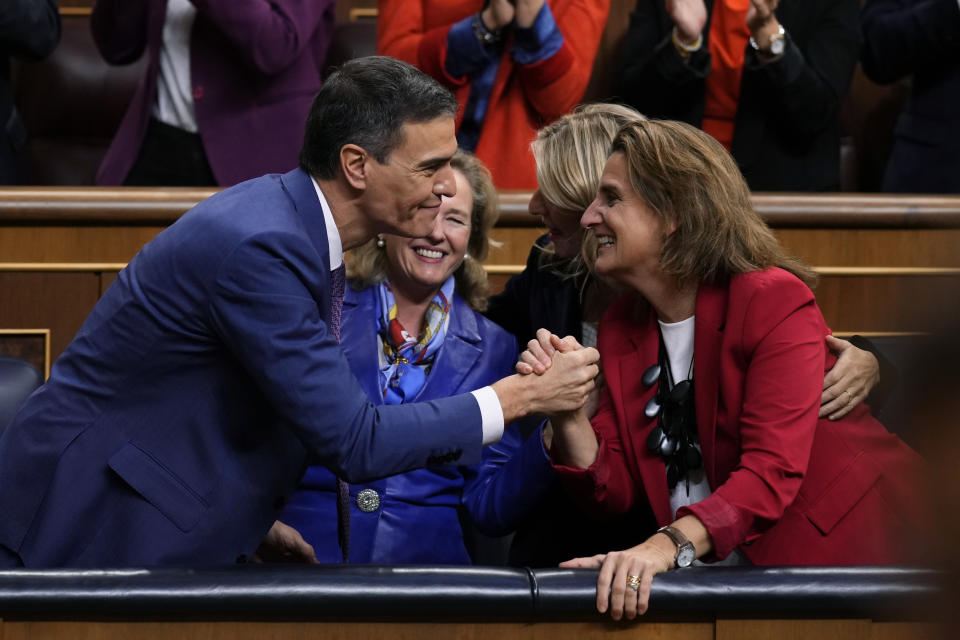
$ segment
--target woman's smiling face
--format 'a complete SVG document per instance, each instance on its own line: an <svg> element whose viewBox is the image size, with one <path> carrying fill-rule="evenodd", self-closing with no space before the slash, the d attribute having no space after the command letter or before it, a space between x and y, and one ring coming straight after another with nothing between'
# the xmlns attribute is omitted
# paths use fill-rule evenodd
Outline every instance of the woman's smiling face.
<svg viewBox="0 0 960 640"><path fill-rule="evenodd" d="M582 226L595 235L597 242L597 249L595 269L598 274L614 278L630 285L638 278L644 278L660 274L660 258L665 238L664 220L633 190L628 174L624 153L618 152L610 156L603 171L597 196L584 214L581 221Z"/></svg>
<svg viewBox="0 0 960 640"><path fill-rule="evenodd" d="M407 238L391 235L385 235L388 277L393 288L408 292L407 296L421 295L425 292L435 293L464 260L470 238L473 203L472 190L465 176L455 169L456 195L450 197L444 196L436 222L430 234L423 238Z"/></svg>

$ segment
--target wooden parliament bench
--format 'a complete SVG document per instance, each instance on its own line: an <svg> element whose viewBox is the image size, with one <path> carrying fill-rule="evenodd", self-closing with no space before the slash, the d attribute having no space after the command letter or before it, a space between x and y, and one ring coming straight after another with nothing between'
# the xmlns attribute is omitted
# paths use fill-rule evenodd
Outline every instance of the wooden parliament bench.
<svg viewBox="0 0 960 640"><path fill-rule="evenodd" d="M853 194L764 194L755 194L754 203L789 251L813 265L822 276L815 294L829 325L840 335L894 336L927 332L930 305L959 281L960 259L960 197ZM139 248L213 190L176 188L14 187L0 190L0 353L28 353L41 370L63 350L103 292ZM503 244L493 249L486 264L495 290L500 290L508 277L522 269L533 240L543 232L537 219L527 213L528 192L501 193L503 214L492 235Z"/></svg>

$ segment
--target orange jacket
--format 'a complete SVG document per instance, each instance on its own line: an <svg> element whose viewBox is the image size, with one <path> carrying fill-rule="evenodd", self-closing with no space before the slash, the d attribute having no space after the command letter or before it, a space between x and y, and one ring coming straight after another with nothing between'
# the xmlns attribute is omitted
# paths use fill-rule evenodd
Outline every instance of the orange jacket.
<svg viewBox="0 0 960 640"><path fill-rule="evenodd" d="M539 128L568 112L579 103L587 86L609 9L609 0L548 0L554 19L564 38L564 44L553 56L531 65L519 65L509 55L510 41L506 46L491 93L480 137L475 153L490 169L496 186L502 189L536 189L535 164L529 147ZM461 107L458 126L470 91L470 78L452 77L445 72L448 33L453 24L483 9L483 0L467 0L456 3L438 0L381 0L379 5L377 52L406 61L418 67L454 91Z"/></svg>

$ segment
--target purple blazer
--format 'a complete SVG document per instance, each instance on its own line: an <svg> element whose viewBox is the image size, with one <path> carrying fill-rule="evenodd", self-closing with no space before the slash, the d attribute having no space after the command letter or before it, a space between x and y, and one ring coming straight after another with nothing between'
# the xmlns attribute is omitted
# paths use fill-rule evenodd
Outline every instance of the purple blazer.
<svg viewBox="0 0 960 640"><path fill-rule="evenodd" d="M211 169L219 185L227 186L268 173L286 171L296 165L311 101L321 85L321 73L333 30L335 0L262 0L238 3L233 0L190 0L198 9L191 36L191 75L197 124ZM148 66L97 175L98 185L122 185L139 154L156 97L159 59L167 0L96 0L91 17L92 35L102 55L110 64L130 64L148 51Z"/></svg>

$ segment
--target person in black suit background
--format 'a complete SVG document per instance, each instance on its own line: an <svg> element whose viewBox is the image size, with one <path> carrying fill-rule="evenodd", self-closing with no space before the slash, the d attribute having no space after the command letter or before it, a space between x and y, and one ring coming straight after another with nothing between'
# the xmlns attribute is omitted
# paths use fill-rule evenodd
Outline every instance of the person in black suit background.
<svg viewBox="0 0 960 640"><path fill-rule="evenodd" d="M884 178L883 189L890 192L937 193L960 193L960 61L960 2L956 0L867 0L861 14L865 42L862 54L862 65L867 76L878 83L892 83L912 74L912 85L909 99L897 121L893 147Z"/></svg>
<svg viewBox="0 0 960 640"><path fill-rule="evenodd" d="M48 56L59 42L61 30L59 11L55 0L4 0L0 5L0 124L3 128L3 135L0 144L0 185L16 184L17 174L17 155L26 138L26 132L15 108L10 80L10 57L17 57L38 60Z"/></svg>
<svg viewBox="0 0 960 640"><path fill-rule="evenodd" d="M840 137L838 115L856 65L860 43L857 0L638 0L626 35L624 55L615 90L618 98L651 118L683 120L713 135L731 152L753 191L833 191L839 188Z"/></svg>

